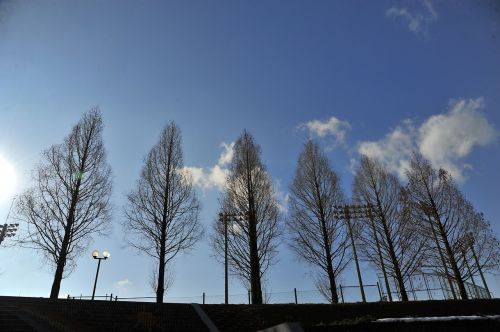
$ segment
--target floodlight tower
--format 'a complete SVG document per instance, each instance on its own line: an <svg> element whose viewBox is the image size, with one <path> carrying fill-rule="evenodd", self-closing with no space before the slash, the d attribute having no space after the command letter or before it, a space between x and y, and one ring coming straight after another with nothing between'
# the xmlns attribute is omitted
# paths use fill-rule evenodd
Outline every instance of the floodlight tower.
<svg viewBox="0 0 500 332"><path fill-rule="evenodd" d="M0 245L6 237L13 237L15 234L18 228L19 224L17 223L10 223L12 224L7 223L7 221L9 218L12 208L15 198L12 201L6 220L6 223L0 226Z"/></svg>

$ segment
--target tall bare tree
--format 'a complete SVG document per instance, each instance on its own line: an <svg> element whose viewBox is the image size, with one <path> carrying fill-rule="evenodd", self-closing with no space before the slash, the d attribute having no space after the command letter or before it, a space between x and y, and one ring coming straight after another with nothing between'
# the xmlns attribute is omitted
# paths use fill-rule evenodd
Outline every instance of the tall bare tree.
<svg viewBox="0 0 500 332"><path fill-rule="evenodd" d="M202 236L203 230L198 220L200 208L192 182L191 176L183 170L183 156L181 144L181 131L173 121L163 129L158 142L151 150L145 159L144 165L135 189L128 196L128 203L125 209L126 219L124 227L127 231L129 244L157 260L158 267L156 297L157 303L162 303L164 298L166 265L180 252L191 248Z"/></svg>
<svg viewBox="0 0 500 332"><path fill-rule="evenodd" d="M228 263L232 273L238 276L251 291L251 299L253 304L263 304L261 280L265 273L273 262L277 252L278 240L281 233L279 228L280 222L280 212L271 180L260 158L261 150L250 133L245 130L235 143L233 157L229 168L230 172L225 189L221 198L221 213L246 216L233 222L228 229ZM224 226L219 222L215 222L214 227L213 246L218 257L224 257Z"/></svg>
<svg viewBox="0 0 500 332"><path fill-rule="evenodd" d="M334 206L343 204L345 200L341 189L338 175L333 171L327 158L316 143L310 140L306 143L298 159L295 176L290 189L291 195L289 200L290 210L290 216L287 223L291 238L289 244L299 257L311 264L320 268L321 273L318 277L317 284L318 288L324 293L324 283L328 281L327 287L329 294L328 298L334 303L338 303L337 278L350 261L349 246L349 235L344 221L335 217Z"/></svg>
<svg viewBox="0 0 500 332"><path fill-rule="evenodd" d="M410 200L415 222L421 222L418 227L423 234L434 241L427 242L431 245L428 262L434 271L448 278L451 289L454 293L453 279L456 283L461 298L467 300L468 296L464 283L464 276L459 264L461 256L460 252L456 250L464 240L470 229L470 225L467 219L466 201L449 174L443 169L437 170L432 167L429 161L419 154L415 153L410 161L409 167L407 171L408 183L406 191Z"/></svg>
<svg viewBox="0 0 500 332"><path fill-rule="evenodd" d="M34 185L20 196L17 202L17 213L27 224L27 232L21 240L23 244L40 250L55 268L55 274L50 294L50 298L58 298L62 278L70 273L74 267L76 256L86 249L93 234L105 233L110 217L111 172L106 160L106 155L102 139L103 125L101 114L97 107L84 114L61 144L54 145L42 152L42 160L32 173Z"/></svg>
<svg viewBox="0 0 500 332"><path fill-rule="evenodd" d="M385 170L381 163L366 156L362 156L359 167L355 176L353 187L353 193L355 201L372 207L373 213L367 221L370 227L365 227L361 237L364 256L383 272L389 294L390 290L387 275L393 276L396 280L401 300L408 301L408 297L405 284L421 266L425 254L424 247L425 242L421 238L414 235L414 228L405 207L405 196L403 196L402 187L397 177Z"/></svg>

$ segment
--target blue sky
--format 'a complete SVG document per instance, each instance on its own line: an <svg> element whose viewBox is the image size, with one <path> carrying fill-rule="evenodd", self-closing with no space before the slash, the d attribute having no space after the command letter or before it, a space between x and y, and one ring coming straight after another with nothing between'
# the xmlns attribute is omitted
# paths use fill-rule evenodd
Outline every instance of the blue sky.
<svg viewBox="0 0 500 332"><path fill-rule="evenodd" d="M470 201L489 219L496 234L500 234L499 130L500 126L500 9L493 2L439 1L384 1L92 1L0 2L0 157L15 170L15 186L8 194L0 195L0 218L6 218L12 196L29 186L29 176L43 149L60 142L84 111L99 104L105 120L104 138L114 178L114 229L108 238L96 238L87 255L79 259L77 269L62 283L61 294L91 294L96 266L90 255L92 249L109 249L112 257L102 265L97 294L112 293L122 296L153 295L148 282L152 261L123 246L123 198L135 184L144 157L167 122L173 119L182 128L185 163L194 172L202 205L201 222L208 232L217 212L218 185L226 165L218 161L225 149L246 128L262 147L262 157L283 201L292 178L298 154L306 137L314 137L326 150L349 196L353 169L361 151L380 158L390 170L400 175L411 150L419 149L436 165L450 168ZM53 276L40 257L28 249L0 247L0 294L48 296ZM207 238L186 255L179 256L175 264L175 283L166 298L202 294L223 294L223 267L211 258ZM280 247L279 262L267 275L267 289L273 292L314 289L308 266L298 261L286 246ZM363 264L364 277L369 284L376 280L370 267ZM231 293L245 293L238 280L231 280ZM488 276L493 291L500 297L500 281ZM343 275L344 284L356 284L352 270Z"/></svg>

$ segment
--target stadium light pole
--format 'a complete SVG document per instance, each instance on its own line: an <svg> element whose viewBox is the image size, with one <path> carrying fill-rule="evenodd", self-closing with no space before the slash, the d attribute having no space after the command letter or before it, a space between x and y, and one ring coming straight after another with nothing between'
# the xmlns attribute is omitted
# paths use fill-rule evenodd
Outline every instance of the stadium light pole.
<svg viewBox="0 0 500 332"><path fill-rule="evenodd" d="M225 304L228 304L228 227L227 225L229 221L242 221L246 218L246 214L219 213L219 221L223 223L224 227L224 264L225 286Z"/></svg>
<svg viewBox="0 0 500 332"><path fill-rule="evenodd" d="M95 279L92 296L91 300L94 300L96 287L99 271L101 260L105 260L110 257L110 253L109 252L105 250L103 253L103 257L99 257L99 253L96 249L92 252L92 256L93 258L98 260L98 264L96 274Z"/></svg>
<svg viewBox="0 0 500 332"><path fill-rule="evenodd" d="M359 264L355 243L351 221L353 219L366 219L368 216L368 211L369 207L364 205L339 205L334 207L334 214L336 218L345 220L348 227L349 234L351 241L351 245L353 249L353 253L355 262L358 279L362 300L362 302L366 302L366 298L361 274Z"/></svg>

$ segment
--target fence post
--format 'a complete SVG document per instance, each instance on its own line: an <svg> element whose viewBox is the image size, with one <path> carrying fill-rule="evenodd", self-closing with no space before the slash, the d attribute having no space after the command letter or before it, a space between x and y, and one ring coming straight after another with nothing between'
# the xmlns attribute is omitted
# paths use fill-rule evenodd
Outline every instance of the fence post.
<svg viewBox="0 0 500 332"><path fill-rule="evenodd" d="M203 292L203 304L205 304L205 292Z"/></svg>
<svg viewBox="0 0 500 332"><path fill-rule="evenodd" d="M113 299L113 294L111 293L110 297L110 301L114 300Z"/></svg>
<svg viewBox="0 0 500 332"><path fill-rule="evenodd" d="M80 301L82 298L82 293L80 296Z"/></svg>
<svg viewBox="0 0 500 332"><path fill-rule="evenodd" d="M248 304L251 304L251 293L249 289L248 292Z"/></svg>
<svg viewBox="0 0 500 332"><path fill-rule="evenodd" d="M430 300L433 300L432 296L432 292L431 294L428 284L427 279L425 274L422 274L425 286Z"/></svg>
<svg viewBox="0 0 500 332"><path fill-rule="evenodd" d="M296 304L298 304L297 293L297 291L295 287L294 289L295 303Z"/></svg>
<svg viewBox="0 0 500 332"><path fill-rule="evenodd" d="M117 296L115 296L115 303L117 300Z"/></svg>
<svg viewBox="0 0 500 332"><path fill-rule="evenodd" d="M68 299L70 299L70 295L68 293L67 298Z"/></svg>
<svg viewBox="0 0 500 332"><path fill-rule="evenodd" d="M381 302L382 300L382 294L379 282L377 280L377 286L379 294L380 300Z"/></svg>
<svg viewBox="0 0 500 332"><path fill-rule="evenodd" d="M340 290L342 303L344 303L343 289L341 284L340 286Z"/></svg>
<svg viewBox="0 0 500 332"><path fill-rule="evenodd" d="M416 294L414 286L413 285L412 278L410 275L409 280L409 281L412 293L413 293L413 297L415 301L418 300Z"/></svg>

